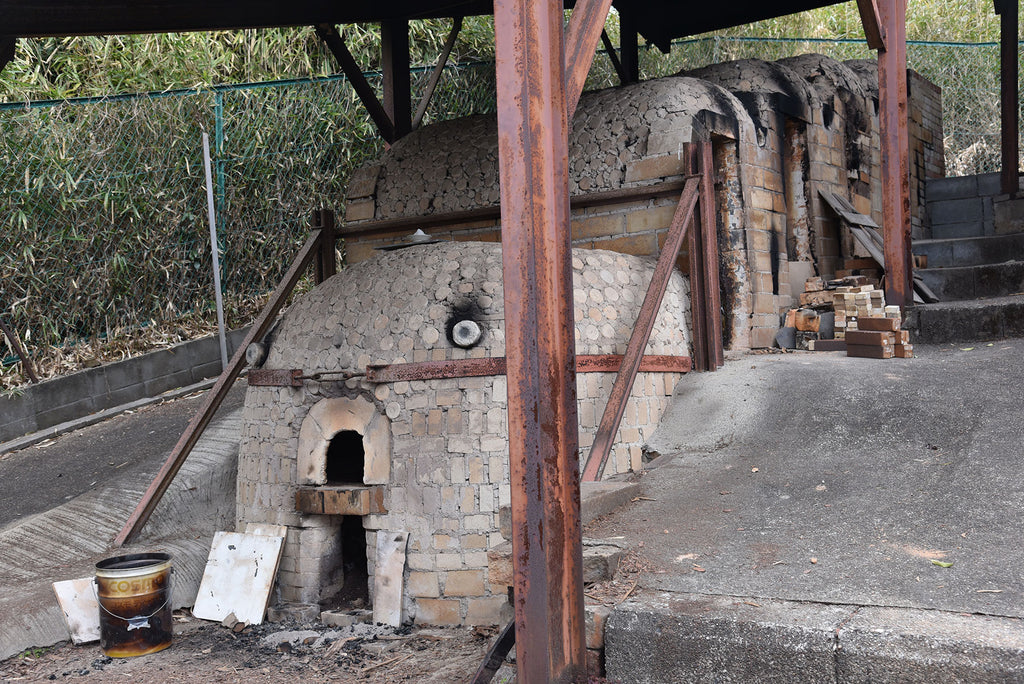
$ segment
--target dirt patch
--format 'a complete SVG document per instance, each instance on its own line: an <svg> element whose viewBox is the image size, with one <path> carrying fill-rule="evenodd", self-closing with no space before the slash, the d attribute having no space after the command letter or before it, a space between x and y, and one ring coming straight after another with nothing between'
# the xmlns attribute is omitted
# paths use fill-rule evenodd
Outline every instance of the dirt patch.
<svg viewBox="0 0 1024 684"><path fill-rule="evenodd" d="M251 626L237 633L216 623L191 618L187 612L176 612L172 647L155 654L125 659L112 659L104 656L97 644L78 646L66 644L47 649L34 649L0 663L0 682L80 681L89 683L128 682L143 684L171 682L228 682L291 683L297 681L383 683L404 682L468 682L485 657L497 630L473 628L393 628L362 624L344 628L282 623ZM493 682L514 682L514 670L507 664Z"/></svg>

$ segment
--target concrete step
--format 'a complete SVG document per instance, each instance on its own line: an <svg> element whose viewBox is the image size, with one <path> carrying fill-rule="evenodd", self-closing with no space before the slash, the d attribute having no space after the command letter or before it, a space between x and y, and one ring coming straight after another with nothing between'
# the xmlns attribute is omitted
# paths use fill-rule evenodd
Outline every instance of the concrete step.
<svg viewBox="0 0 1024 684"><path fill-rule="evenodd" d="M942 301L961 300L1007 296L1024 292L1024 261L1008 261L1004 263L953 267L917 269L914 274L919 275L924 282Z"/></svg>
<svg viewBox="0 0 1024 684"><path fill-rule="evenodd" d="M1014 260L1024 260L1024 233L965 238L917 240L913 242L912 250L915 255L926 255L928 259L928 268L941 268L996 264Z"/></svg>
<svg viewBox="0 0 1024 684"><path fill-rule="evenodd" d="M738 596L651 592L617 605L607 621L605 635L605 662L608 679L626 684L701 682L826 682L831 683L960 682L984 683L1024 681L1024 621L1011 618L906 608L824 604Z"/></svg>
<svg viewBox="0 0 1024 684"><path fill-rule="evenodd" d="M911 338L915 344L939 344L980 341L1024 336L1024 294L979 300L941 302L932 304L920 304L908 309L904 327L911 331Z"/></svg>
<svg viewBox="0 0 1024 684"><path fill-rule="evenodd" d="M980 219L981 214L979 214L979 220L948 223L931 223L931 235L933 239L963 239L979 237L994 234L994 225L991 220L987 222Z"/></svg>
<svg viewBox="0 0 1024 684"><path fill-rule="evenodd" d="M967 198L977 198L983 196L993 196L1000 193L1000 175L995 173L977 175L928 179L926 185L926 199L928 203Z"/></svg>

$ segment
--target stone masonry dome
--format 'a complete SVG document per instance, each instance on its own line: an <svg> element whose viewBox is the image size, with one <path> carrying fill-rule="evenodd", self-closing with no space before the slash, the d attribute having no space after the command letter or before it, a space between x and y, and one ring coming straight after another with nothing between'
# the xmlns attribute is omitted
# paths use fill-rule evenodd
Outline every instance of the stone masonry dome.
<svg viewBox="0 0 1024 684"><path fill-rule="evenodd" d="M671 77L583 94L572 124L569 142L569 182L571 194L619 188L625 184L627 166L647 157L680 153L684 143L691 142L703 112L710 112L731 123L730 137L753 138L753 123L739 100L723 88L698 79ZM497 125L494 115L482 115L434 124L416 131L396 142L380 161L380 173L376 186L376 219L454 212L499 203Z"/></svg>

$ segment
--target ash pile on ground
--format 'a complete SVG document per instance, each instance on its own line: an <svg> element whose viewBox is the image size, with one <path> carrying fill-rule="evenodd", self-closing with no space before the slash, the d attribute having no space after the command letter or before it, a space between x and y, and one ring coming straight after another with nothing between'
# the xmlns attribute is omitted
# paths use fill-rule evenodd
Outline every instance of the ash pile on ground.
<svg viewBox="0 0 1024 684"><path fill-rule="evenodd" d="M46 649L32 649L0 663L0 682L86 681L93 683L130 681L142 684L161 682L255 682L278 683L301 681L330 682L445 682L468 681L483 661L498 630L490 628L399 628L361 623L340 629L319 624L278 623L249 626L236 632L220 624L192 618L187 611L176 611L172 647L158 653L117 660L103 655L97 643L75 646L69 643ZM514 672L506 666L494 682L514 681Z"/></svg>

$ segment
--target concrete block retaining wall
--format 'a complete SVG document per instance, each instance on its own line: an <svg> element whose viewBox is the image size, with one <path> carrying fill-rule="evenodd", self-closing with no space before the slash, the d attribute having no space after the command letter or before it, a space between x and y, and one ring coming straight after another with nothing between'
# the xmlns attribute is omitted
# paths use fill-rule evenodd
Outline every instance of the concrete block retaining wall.
<svg viewBox="0 0 1024 684"><path fill-rule="evenodd" d="M217 335L183 343L120 362L108 364L31 385L17 395L0 399L0 443L141 399L148 398L216 376L221 372L220 344ZM230 356L245 337L247 328L227 333L228 351Z"/></svg>

